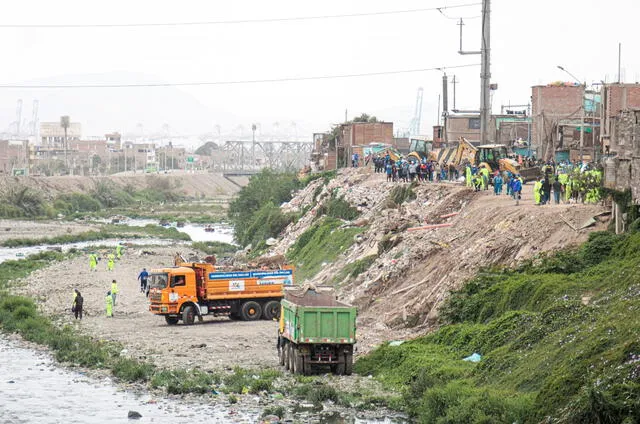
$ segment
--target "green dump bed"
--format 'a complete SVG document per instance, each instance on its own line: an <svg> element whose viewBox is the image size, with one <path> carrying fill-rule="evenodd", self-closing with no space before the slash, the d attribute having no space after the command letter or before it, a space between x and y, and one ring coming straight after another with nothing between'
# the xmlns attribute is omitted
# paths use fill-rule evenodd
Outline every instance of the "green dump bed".
<svg viewBox="0 0 640 424"><path fill-rule="evenodd" d="M325 344L354 344L356 340L356 307L339 302L331 295L317 292L313 290L308 290L301 296L285 294L285 299L281 302L284 321L283 336L296 344L312 343Z"/></svg>

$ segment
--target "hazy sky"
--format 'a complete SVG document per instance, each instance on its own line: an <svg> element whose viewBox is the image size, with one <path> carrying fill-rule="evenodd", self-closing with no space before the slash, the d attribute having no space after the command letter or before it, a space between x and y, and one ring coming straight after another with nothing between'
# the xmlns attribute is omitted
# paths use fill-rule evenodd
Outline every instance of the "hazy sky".
<svg viewBox="0 0 640 424"><path fill-rule="evenodd" d="M436 11L403 14L266 23L250 23L202 26L123 28L0 28L3 56L0 84L39 83L43 84L231 81L417 69L480 63L479 56L458 56L459 37L456 17L465 17L464 49L479 50L480 2L472 6L446 10L446 16ZM421 131L429 134L437 119L438 99L442 86L441 71L310 81L197 87L36 90L0 89L0 130L6 129L15 118L16 99L24 99L23 118L30 120L32 99L40 100L40 121L57 121L63 113L82 123L84 135L100 135L109 131L132 132L140 122L146 132L158 131L166 122L174 134L201 134L220 125L222 133L229 133L242 124L248 132L252 122L260 123L262 132L296 132L304 139L344 119L346 108L350 118L364 111L395 122L397 127L406 127L411 119L418 87L425 88ZM492 81L500 85L493 98L493 112L499 112L501 103L528 103L531 85L572 79L555 66L561 65L585 82L616 79L618 42L622 42L622 65L626 82L640 81L640 38L637 33L638 0L528 1L493 0L492 5ZM182 22L293 17L375 12L469 4L474 0L382 0L304 2L283 0L275 2L246 0L226 1L183 1L112 0L108 2L23 0L5 4L0 24L101 24ZM447 70L458 79L456 106L460 109L478 109L479 99L479 67Z"/></svg>

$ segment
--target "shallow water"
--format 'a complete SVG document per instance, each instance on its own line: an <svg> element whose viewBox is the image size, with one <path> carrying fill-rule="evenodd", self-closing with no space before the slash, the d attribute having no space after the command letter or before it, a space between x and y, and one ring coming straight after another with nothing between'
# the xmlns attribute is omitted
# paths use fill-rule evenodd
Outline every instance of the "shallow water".
<svg viewBox="0 0 640 424"><path fill-rule="evenodd" d="M209 225L199 224L186 224L182 227L177 227L177 223L173 222L169 226L177 229L178 231L186 233L191 237L192 241L218 241L228 243L233 243L233 227L225 224L213 224ZM144 219L128 219L120 222L120 224L125 225L142 227L148 225L158 225L158 220ZM204 231L207 226L213 227L214 231Z"/></svg>
<svg viewBox="0 0 640 424"><path fill-rule="evenodd" d="M111 384L89 378L80 373L58 368L47 354L22 348L15 343L0 337L0 420L3 424L42 423L80 423L84 424L115 423L129 423L128 414L129 410L139 412L143 417L136 422L145 423L193 423L194 419L200 422L225 423L251 423L256 421L259 413L257 409L253 412L219 405L211 405L203 403L195 404L164 399L155 399L145 395L119 390Z"/></svg>

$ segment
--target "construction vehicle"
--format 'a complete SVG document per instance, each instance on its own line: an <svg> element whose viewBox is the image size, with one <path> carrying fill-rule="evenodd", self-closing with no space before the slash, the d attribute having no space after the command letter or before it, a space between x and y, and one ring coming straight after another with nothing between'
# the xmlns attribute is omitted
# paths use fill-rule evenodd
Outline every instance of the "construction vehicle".
<svg viewBox="0 0 640 424"><path fill-rule="evenodd" d="M491 176L495 170L508 171L514 174L520 174L524 181L529 181L534 180L539 176L541 171L539 167L523 168L516 160L512 159L510 154L506 146L498 144L491 144L475 146L468 141L462 136L456 148L443 149L438 152L437 161L442 164L445 163L457 166L465 165L467 163L480 167L486 167L489 171Z"/></svg>
<svg viewBox="0 0 640 424"><path fill-rule="evenodd" d="M409 149L410 152L407 156L411 162L412 158L420 162L424 159L429 160L436 160L437 156L433 154L432 143L428 141L417 139L411 139Z"/></svg>
<svg viewBox="0 0 640 424"><path fill-rule="evenodd" d="M232 319L249 321L261 319L279 319L280 309L280 301L284 295L284 286L293 284L293 268L286 266L274 269L218 271L213 263L185 262L176 260L175 266L151 270L148 280L150 305L149 310L154 314L164 316L167 324L175 326L181 319L185 325L192 325L197 317L200 321L204 315L228 316Z"/></svg>
<svg viewBox="0 0 640 424"><path fill-rule="evenodd" d="M333 373L339 375L351 375L353 366L353 349L356 342L356 308L337 301L332 288L307 286L302 288L286 288L280 318L277 343L279 363L295 374L310 375L313 366L329 366Z"/></svg>
<svg viewBox="0 0 640 424"><path fill-rule="evenodd" d="M518 174L522 177L524 182L534 180L541 175L541 169L538 167L523 168L516 160L512 158L506 146L497 144L491 144L478 146L474 160L474 164L479 164L488 168L491 175L497 168L501 171L507 171L513 174Z"/></svg>

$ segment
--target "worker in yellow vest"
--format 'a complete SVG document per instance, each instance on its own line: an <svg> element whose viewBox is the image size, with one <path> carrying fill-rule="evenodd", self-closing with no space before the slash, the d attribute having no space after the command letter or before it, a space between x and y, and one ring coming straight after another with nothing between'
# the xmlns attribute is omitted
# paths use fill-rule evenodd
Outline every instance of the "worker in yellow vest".
<svg viewBox="0 0 640 424"><path fill-rule="evenodd" d="M113 317L113 299L110 290L107 294L105 301L106 301L106 316L109 317Z"/></svg>
<svg viewBox="0 0 640 424"><path fill-rule="evenodd" d="M116 298L119 291L117 285L117 283L115 279L112 280L111 289L111 293L113 306L117 305L116 304Z"/></svg>
<svg viewBox="0 0 640 424"><path fill-rule="evenodd" d="M535 205L540 205L541 203L541 198L542 192L541 194L542 188L542 183L540 179L541 178L538 178L535 183L533 189L534 199Z"/></svg>
<svg viewBox="0 0 640 424"><path fill-rule="evenodd" d="M107 270L109 271L113 271L115 264L115 255L111 253L110 253L107 258L108 258L107 265Z"/></svg>

